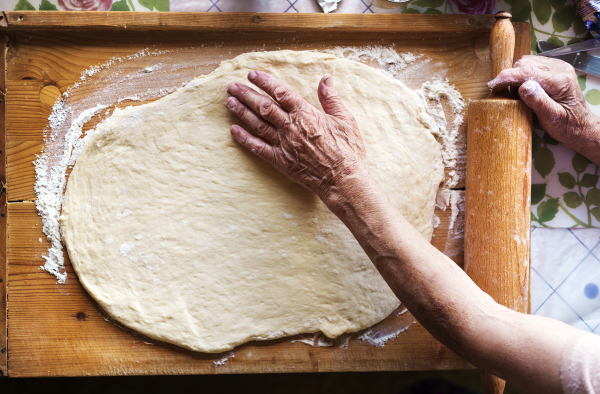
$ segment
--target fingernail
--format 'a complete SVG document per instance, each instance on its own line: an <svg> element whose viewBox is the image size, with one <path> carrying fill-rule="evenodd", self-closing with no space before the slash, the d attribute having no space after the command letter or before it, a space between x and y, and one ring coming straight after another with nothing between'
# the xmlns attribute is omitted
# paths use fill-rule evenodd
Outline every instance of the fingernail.
<svg viewBox="0 0 600 394"><path fill-rule="evenodd" d="M232 97L228 97L226 100L225 104L227 108L231 110L235 109L236 105L236 100Z"/></svg>
<svg viewBox="0 0 600 394"><path fill-rule="evenodd" d="M522 84L520 90L521 93L527 95L531 95L535 93L539 86L539 84L533 80L529 80Z"/></svg>
<svg viewBox="0 0 600 394"><path fill-rule="evenodd" d="M496 79L489 81L488 84L487 84L490 89L493 89L496 85L497 84Z"/></svg>
<svg viewBox="0 0 600 394"><path fill-rule="evenodd" d="M252 80L256 79L257 75L257 73L255 71L251 71L248 75L248 79L252 81Z"/></svg>
<svg viewBox="0 0 600 394"><path fill-rule="evenodd" d="M238 90L238 88L236 84L234 83L232 83L228 85L227 90L228 93L233 94L237 92Z"/></svg>
<svg viewBox="0 0 600 394"><path fill-rule="evenodd" d="M324 85L327 87L332 87L333 85L332 77L331 75L327 75L325 76Z"/></svg>

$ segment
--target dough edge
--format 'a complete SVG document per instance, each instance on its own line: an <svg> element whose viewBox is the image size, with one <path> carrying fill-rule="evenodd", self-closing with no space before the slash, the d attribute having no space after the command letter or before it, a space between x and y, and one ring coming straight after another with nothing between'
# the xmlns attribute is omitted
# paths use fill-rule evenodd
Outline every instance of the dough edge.
<svg viewBox="0 0 600 394"><path fill-rule="evenodd" d="M360 327L356 329L348 328L332 335L332 331L320 329L299 330L295 333L281 333L281 336L265 337L251 335L230 345L208 350L199 348L191 343L180 342L163 335L158 335L154 332L146 330L144 325L140 325L134 321L128 321L121 315L102 299L101 295L93 293L88 285L86 275L81 276L79 270L82 263L75 248L71 231L68 225L68 218L69 214L68 209L60 216L61 229L67 250L73 266L78 275L83 286L103 308L109 315L124 325L144 335L157 340L175 344L191 350L212 353L218 353L232 349L241 344L255 340L266 340L286 336L323 331L328 337L335 337L344 333L350 333L362 330L368 327ZM249 61L254 56L261 56L255 52L241 55L233 59L225 61L210 74L199 76L177 91L184 91L196 88L204 83L216 73L225 73L229 69L235 66L235 62L239 62L241 57L245 56L245 61ZM95 139L102 135L103 124L100 124L80 155L80 159L84 158ZM113 117L126 117L137 111L139 107L130 106L114 112ZM389 312L371 326L383 320L394 310L399 306L400 302L397 300L388 306ZM328 59L351 62L351 61L337 58L331 55L318 52L324 60ZM145 105L152 106L158 106L167 99L170 95ZM432 199L425 210L431 212L430 218L433 218L433 207L436 199ZM71 175L72 179L77 179L78 166L75 166ZM433 190L437 191L439 184L434 182L431 186ZM356 63L362 67L372 70L372 68L361 63ZM432 228L430 234L424 234L427 238L431 239ZM393 84L399 82L390 78ZM411 91L415 95L414 100L419 100L416 94ZM71 189L67 188L67 195ZM311 55L315 54L311 51Z"/></svg>

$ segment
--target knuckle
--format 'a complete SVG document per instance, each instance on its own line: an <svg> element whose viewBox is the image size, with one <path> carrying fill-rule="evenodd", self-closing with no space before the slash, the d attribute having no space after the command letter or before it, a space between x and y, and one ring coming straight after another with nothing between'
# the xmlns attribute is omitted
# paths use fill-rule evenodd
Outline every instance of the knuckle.
<svg viewBox="0 0 600 394"><path fill-rule="evenodd" d="M238 91L237 95L242 99L245 99L248 93L248 89L243 85L238 85Z"/></svg>
<svg viewBox="0 0 600 394"><path fill-rule="evenodd" d="M286 118L284 122L282 124L282 128L286 131L291 131L292 127L292 123L290 119L288 118Z"/></svg>
<svg viewBox="0 0 600 394"><path fill-rule="evenodd" d="M260 123L255 129L256 134L261 137L267 135L269 132L269 127L268 125L264 123Z"/></svg>
<svg viewBox="0 0 600 394"><path fill-rule="evenodd" d="M520 72L526 77L534 77L536 74L537 76L537 71L534 67L530 65L527 65L520 68Z"/></svg>
<svg viewBox="0 0 600 394"><path fill-rule="evenodd" d="M260 157L264 156L264 154L265 150L264 145L254 144L254 145L251 150L254 154Z"/></svg>
<svg viewBox="0 0 600 394"><path fill-rule="evenodd" d="M275 88L274 93L275 99L280 102L287 101L289 101L291 94L290 90L288 88L281 86L279 86Z"/></svg>
<svg viewBox="0 0 600 394"><path fill-rule="evenodd" d="M273 112L272 103L270 100L266 99L262 99L258 104L258 111L260 115L264 117L269 115Z"/></svg>
<svg viewBox="0 0 600 394"><path fill-rule="evenodd" d="M248 109L244 106L246 105L237 105L235 111L236 109L236 112L240 118L246 120L248 117Z"/></svg>

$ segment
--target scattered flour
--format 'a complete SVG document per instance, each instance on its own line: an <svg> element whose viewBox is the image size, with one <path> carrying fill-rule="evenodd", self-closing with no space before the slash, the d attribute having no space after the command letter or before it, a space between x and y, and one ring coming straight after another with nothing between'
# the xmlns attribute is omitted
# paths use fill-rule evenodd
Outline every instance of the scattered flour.
<svg viewBox="0 0 600 394"><path fill-rule="evenodd" d="M383 332L374 332L370 329L366 331L358 337L359 340L370 343L372 345L383 348L388 341L397 338L400 333L407 331L411 324L417 323L414 322L404 327L396 330L391 333L387 334Z"/></svg>
<svg viewBox="0 0 600 394"><path fill-rule="evenodd" d="M338 57L361 62L371 61L377 63L385 72L393 77L397 77L400 71L404 70L409 65L423 55L415 55L409 52L400 54L395 51L395 45L388 46L376 45L370 45L368 46L358 47L340 46L325 50L325 52L330 53Z"/></svg>
<svg viewBox="0 0 600 394"><path fill-rule="evenodd" d="M464 199L461 194L459 190L451 190L451 198L450 202L451 210L451 218L449 226L449 230L453 230L459 213L462 207L463 212L464 210Z"/></svg>
<svg viewBox="0 0 600 394"><path fill-rule="evenodd" d="M65 137L63 153L59 161L48 174L48 156L41 154L34 163L36 172L36 181L34 188L37 197L36 206L39 214L42 218L43 232L51 243L48 254L43 256L45 263L41 268L55 275L60 283L65 283L66 273L62 272L64 268L64 259L62 248L59 219L63 198L63 194L66 183L66 171L71 162L72 154L78 155L81 149L73 150L79 146L83 126L95 115L107 107L103 105L98 105L81 113L72 123Z"/></svg>
<svg viewBox="0 0 600 394"><path fill-rule="evenodd" d="M127 256L128 254L128 253L132 251L134 247L134 245L129 243L123 243L120 247L119 249L121 256Z"/></svg>
<svg viewBox="0 0 600 394"><path fill-rule="evenodd" d="M314 347L332 347L337 344L341 347L345 346L346 348L351 335L343 335L335 339L328 338L320 332L318 332L307 338L303 338L290 341L292 343L299 342Z"/></svg>
<svg viewBox="0 0 600 394"><path fill-rule="evenodd" d="M444 252L449 257L453 257L459 255L464 249L464 218L459 216L460 211L464 212L464 198L460 190L453 190L446 186L439 189L436 198L436 207L444 211L450 206L451 214L448 230L448 240Z"/></svg>
<svg viewBox="0 0 600 394"><path fill-rule="evenodd" d="M385 329L377 330L374 328L369 329L361 333L353 334L344 334L334 339L326 337L323 333L319 332L307 337L303 337L299 339L290 340L291 343L299 342L314 347L330 347L347 348L349 344L350 339L355 338L359 340L370 344L377 347L384 347L388 341L397 338L400 333L407 331L411 324L415 324L417 321L413 321L412 323L402 328L397 329L393 329L391 333L387 332ZM396 317L401 316L409 311L405 308L395 313Z"/></svg>
<svg viewBox="0 0 600 394"><path fill-rule="evenodd" d="M403 308L405 309L398 311L395 315L396 317L397 315L397 317L402 315L406 313L407 311L408 313L408 309L407 308Z"/></svg>
<svg viewBox="0 0 600 394"><path fill-rule="evenodd" d="M213 361L214 365L218 367L224 365L230 358L234 358L235 356L233 352L231 351L225 356L224 357L217 361Z"/></svg>
<svg viewBox="0 0 600 394"><path fill-rule="evenodd" d="M462 97L454 85L450 85L447 80L435 80L423 83L417 92L420 94L429 114L436 121L438 131L437 135L441 140L443 146L442 155L444 165L450 169L449 173L449 177L444 186L450 189L458 184L459 176L455 170L458 157L458 151L456 146L459 127L463 124L464 120L462 113L466 105ZM442 97L447 99L453 114L453 121L450 130L448 130L446 116L442 104Z"/></svg>
<svg viewBox="0 0 600 394"><path fill-rule="evenodd" d="M433 227L434 229L438 227L441 223L441 222L440 218L436 215L434 213L432 220Z"/></svg>
<svg viewBox="0 0 600 394"><path fill-rule="evenodd" d="M454 86L449 84L448 80L436 80L432 81L428 81L422 84L422 89L425 91L428 98L439 102L441 98L445 98L449 100L449 103L452 109L455 114L460 114L466 105L464 100L458 91ZM462 118L460 122L462 125Z"/></svg>

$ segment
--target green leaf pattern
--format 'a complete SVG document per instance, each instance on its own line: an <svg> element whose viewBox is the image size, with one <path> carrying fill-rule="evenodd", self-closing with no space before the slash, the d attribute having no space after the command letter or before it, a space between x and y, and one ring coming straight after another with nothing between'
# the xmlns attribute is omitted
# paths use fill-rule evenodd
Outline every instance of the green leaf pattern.
<svg viewBox="0 0 600 394"><path fill-rule="evenodd" d="M547 134L541 128L538 121L534 117L532 189L532 226L584 227L600 227L600 191L598 167L582 156L560 146ZM568 0L531 0L533 11L526 18L531 25L532 51L537 52L535 43L539 40L545 40L560 46L568 45L591 38L581 18L577 16L575 2ZM598 78L578 75L578 84L593 112L600 113L600 84ZM517 0L505 2L519 13L526 7ZM550 224L554 219L558 220Z"/></svg>

